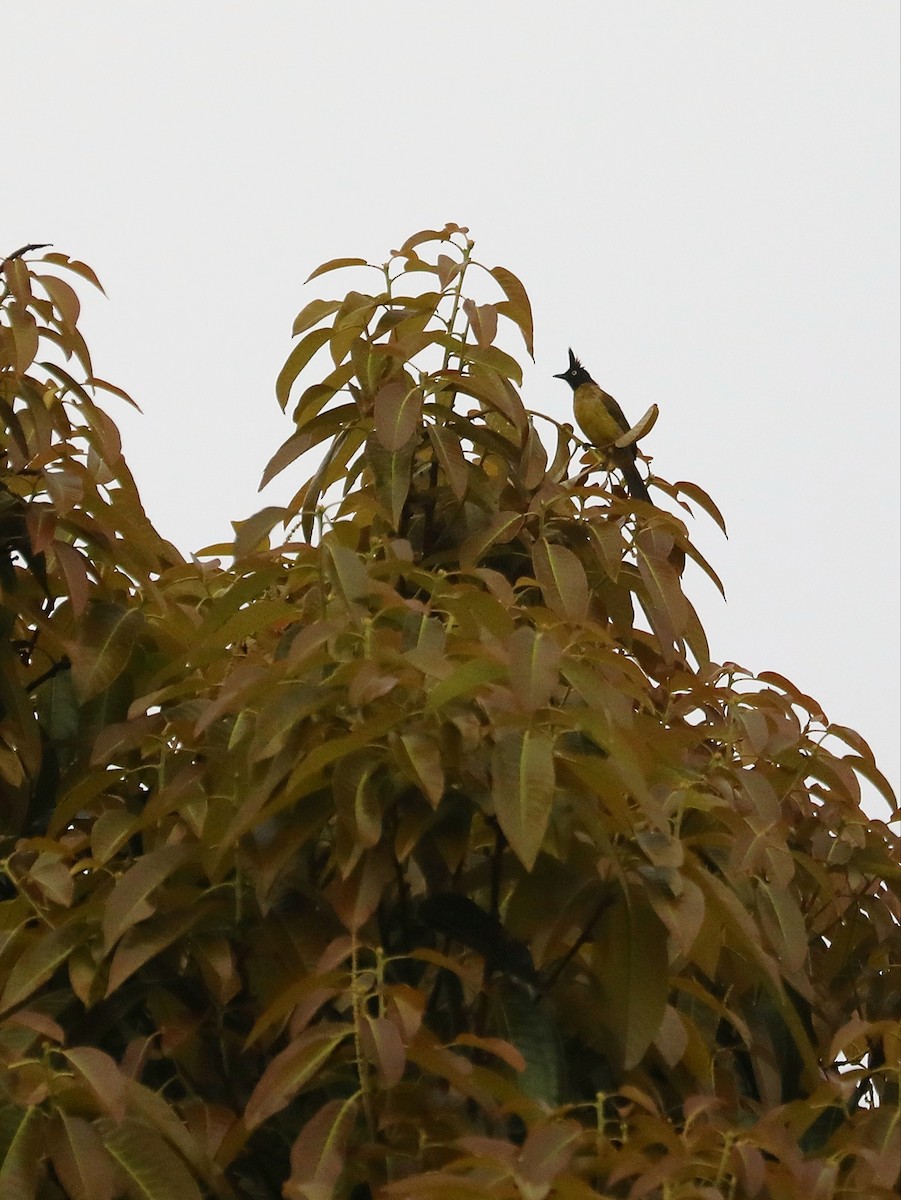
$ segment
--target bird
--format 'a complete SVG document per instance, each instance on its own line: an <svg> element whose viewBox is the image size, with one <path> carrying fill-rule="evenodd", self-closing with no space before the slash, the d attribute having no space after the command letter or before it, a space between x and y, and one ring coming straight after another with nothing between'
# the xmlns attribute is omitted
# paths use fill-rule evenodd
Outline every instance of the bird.
<svg viewBox="0 0 901 1200"><path fill-rule="evenodd" d="M596 383L570 348L567 371L553 376L566 381L573 390L573 405L575 418L592 445L606 452L622 474L629 492L633 498L650 502L650 495L636 465L637 449L634 443L623 447L616 447L615 442L631 428L618 402Z"/></svg>

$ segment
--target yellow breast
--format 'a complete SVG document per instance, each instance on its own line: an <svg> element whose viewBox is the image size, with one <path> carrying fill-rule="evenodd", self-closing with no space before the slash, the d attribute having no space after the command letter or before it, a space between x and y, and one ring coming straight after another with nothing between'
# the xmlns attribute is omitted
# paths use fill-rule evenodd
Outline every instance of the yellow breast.
<svg viewBox="0 0 901 1200"><path fill-rule="evenodd" d="M573 404L575 418L586 437L593 445L603 448L615 442L626 430L627 426L620 423L604 402L604 394L601 388L593 383L584 383L575 390Z"/></svg>

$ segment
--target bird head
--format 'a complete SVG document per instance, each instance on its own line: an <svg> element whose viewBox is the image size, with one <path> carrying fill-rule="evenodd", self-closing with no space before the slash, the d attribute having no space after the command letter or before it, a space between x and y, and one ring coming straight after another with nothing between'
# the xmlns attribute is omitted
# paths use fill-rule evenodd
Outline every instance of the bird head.
<svg viewBox="0 0 901 1200"><path fill-rule="evenodd" d="M573 353L572 349L569 349L569 365L566 371L562 373L553 375L556 378L560 378L566 381L574 390L583 383L590 381L590 375L582 365L579 359Z"/></svg>

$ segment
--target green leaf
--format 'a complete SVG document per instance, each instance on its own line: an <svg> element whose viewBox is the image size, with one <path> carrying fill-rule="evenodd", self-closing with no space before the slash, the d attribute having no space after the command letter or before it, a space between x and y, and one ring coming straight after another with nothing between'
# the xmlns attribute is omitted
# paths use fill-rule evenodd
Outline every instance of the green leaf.
<svg viewBox="0 0 901 1200"><path fill-rule="evenodd" d="M496 544L504 544L512 540L519 532L525 521L524 515L520 512L502 510L493 514L487 522L464 540L459 549L459 555L462 566L473 567L479 563L489 548Z"/></svg>
<svg viewBox="0 0 901 1200"><path fill-rule="evenodd" d="M259 486L260 491L282 471L304 453L327 438L334 436L358 418L358 411L355 404L346 404L318 414L307 422L295 433L286 440L266 465Z"/></svg>
<svg viewBox="0 0 901 1200"><path fill-rule="evenodd" d="M324 328L315 330L302 339L291 351L276 380L276 395L283 412L287 405L290 391L298 375L320 348L328 342L331 330Z"/></svg>
<svg viewBox="0 0 901 1200"><path fill-rule="evenodd" d="M555 784L553 738L545 729L503 730L496 732L492 761L492 796L496 815L501 828L511 847L527 871L532 869L544 838L553 802Z"/></svg>
<svg viewBox="0 0 901 1200"><path fill-rule="evenodd" d="M493 991L489 1012L489 1028L518 1049L526 1063L517 1079L517 1086L523 1094L550 1108L555 1108L562 1103L565 1085L566 1061L562 1035L556 1015L547 1003L536 999L518 983L504 977Z"/></svg>
<svg viewBox="0 0 901 1200"><path fill-rule="evenodd" d="M501 664L488 658L465 659L446 676L429 689L426 700L426 712L438 712L453 701L464 697L468 698L476 694L483 685L495 681L504 676L505 670Z"/></svg>
<svg viewBox="0 0 901 1200"><path fill-rule="evenodd" d="M8 1149L0 1171L0 1195L5 1200L36 1200L38 1183L43 1171L43 1137L45 1116L39 1107L29 1107L24 1112Z"/></svg>
<svg viewBox="0 0 901 1200"><path fill-rule="evenodd" d="M144 1125L132 1120L125 1120L119 1125L104 1121L101 1127L101 1135L106 1149L119 1165L129 1182L131 1193L139 1200L202 1200L200 1189L183 1161L162 1137Z"/></svg>
<svg viewBox="0 0 901 1200"><path fill-rule="evenodd" d="M522 708L531 711L548 705L559 680L558 670L561 654L559 644L548 634L522 625L508 640L511 685Z"/></svg>
<svg viewBox="0 0 901 1200"><path fill-rule="evenodd" d="M125 668L131 656L138 634L143 628L144 620L141 611L135 607L128 608L105 601L95 600L90 603L86 611L75 627L75 633L67 645L72 667L72 679L78 698L82 703L104 691L115 681Z"/></svg>
<svg viewBox="0 0 901 1200"><path fill-rule="evenodd" d="M292 336L297 336L304 332L324 318L337 311L341 305L341 300L332 300L314 299L307 304L296 317L292 329Z"/></svg>
<svg viewBox="0 0 901 1200"><path fill-rule="evenodd" d="M781 886L773 887L762 880L757 880L757 905L763 927L780 964L791 974L801 969L807 959L808 949L808 936L803 916L796 900L789 890Z"/></svg>
<svg viewBox="0 0 901 1200"><path fill-rule="evenodd" d="M395 451L387 451L371 437L367 444L366 456L373 472L376 494L386 517L395 531L399 529L403 510L410 488L414 447L412 441L407 446Z"/></svg>
<svg viewBox="0 0 901 1200"><path fill-rule="evenodd" d="M200 904L185 909L149 917L124 933L117 945L111 961L106 991L107 998L115 991L142 966L181 937L205 915L205 910Z"/></svg>
<svg viewBox="0 0 901 1200"><path fill-rule="evenodd" d="M443 470L452 493L458 500L462 500L466 494L469 477L467 462L459 438L453 431L443 424L436 423L428 426L428 434L437 458Z"/></svg>
<svg viewBox="0 0 901 1200"><path fill-rule="evenodd" d="M76 946L86 941L90 931L84 923L71 922L48 932L42 927L32 935L32 939L16 960L10 972L0 1000L0 1013L4 1013L24 1001L52 976L58 967L64 963Z"/></svg>
<svg viewBox="0 0 901 1200"><path fill-rule="evenodd" d="M196 856L196 848L190 845L181 844L161 847L143 855L120 877L106 902L102 923L105 949L108 951L127 929L149 916L155 911L149 900L150 894L178 868Z"/></svg>
<svg viewBox="0 0 901 1200"><path fill-rule="evenodd" d="M245 1125L252 1130L285 1107L324 1065L338 1046L353 1033L353 1026L346 1024L324 1023L306 1030L270 1062L248 1100L244 1115Z"/></svg>
<svg viewBox="0 0 901 1200"><path fill-rule="evenodd" d="M566 547L542 537L535 542L532 552L533 567L547 606L560 617L568 621L581 622L587 617L589 598L588 580L581 562L577 555Z"/></svg>
<svg viewBox="0 0 901 1200"><path fill-rule="evenodd" d="M594 956L596 974L602 987L601 1018L615 1039L616 1055L622 1069L629 1070L638 1065L659 1031L664 1015L669 989L669 975L666 928L645 898L633 892L627 892L620 903L613 905L602 919L601 932Z"/></svg>

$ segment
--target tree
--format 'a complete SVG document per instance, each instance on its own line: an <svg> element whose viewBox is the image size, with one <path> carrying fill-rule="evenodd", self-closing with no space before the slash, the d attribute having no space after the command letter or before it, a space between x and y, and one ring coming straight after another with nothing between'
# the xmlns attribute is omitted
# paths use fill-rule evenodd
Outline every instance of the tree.
<svg viewBox="0 0 901 1200"><path fill-rule="evenodd" d="M235 523L235 539L187 561L147 520L100 396L129 397L94 375L67 272L97 282L87 266L33 246L3 261L0 397L5 432L0 480L2 895L0 927L0 1194L13 1200L385 1197L891 1197L898 1181L898 847L888 825L861 812L859 777L896 803L863 737L828 721L815 701L780 676L714 663L682 580L688 558L717 581L684 524L696 506L722 525L716 505L697 485L652 478L656 504L632 500L568 426L550 422L550 454L520 396L521 373L508 334L533 347L529 298L510 270L480 266L464 227L418 233L369 274L373 290L306 304L276 390L296 429L266 467L264 483L315 448L322 461L291 502ZM363 259L336 259L309 278L344 268L367 273Z"/></svg>

